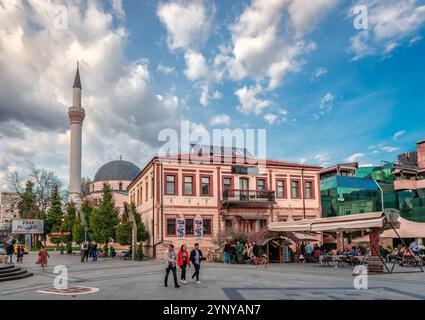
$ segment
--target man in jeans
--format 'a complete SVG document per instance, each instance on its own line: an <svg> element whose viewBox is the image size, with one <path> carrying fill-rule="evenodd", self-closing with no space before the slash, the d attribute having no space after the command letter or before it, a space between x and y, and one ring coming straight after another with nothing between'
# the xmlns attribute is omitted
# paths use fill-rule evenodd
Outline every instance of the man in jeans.
<svg viewBox="0 0 425 320"><path fill-rule="evenodd" d="M165 281L164 283L165 287L168 287L168 277L170 270L172 271L175 285L176 289L177 288L181 287L178 284L176 271L177 259L177 255L174 249L174 245L170 244L168 250L165 254L166 264L166 270Z"/></svg>
<svg viewBox="0 0 425 320"><path fill-rule="evenodd" d="M199 273L200 269L201 261L203 257L202 251L199 249L199 245L197 242L195 245L195 249L191 251L190 255L190 259L195 268L195 272L192 276L192 278L193 280L196 276L196 282L197 284L201 284L201 282L199 280Z"/></svg>
<svg viewBox="0 0 425 320"><path fill-rule="evenodd" d="M236 248L237 260L238 264L242 264L243 254L244 248L243 244L239 241L238 240L235 250Z"/></svg>
<svg viewBox="0 0 425 320"><path fill-rule="evenodd" d="M11 241L8 244L7 249L6 247L6 252L8 256L9 260L9 262L7 263L12 264L13 262L14 247Z"/></svg>

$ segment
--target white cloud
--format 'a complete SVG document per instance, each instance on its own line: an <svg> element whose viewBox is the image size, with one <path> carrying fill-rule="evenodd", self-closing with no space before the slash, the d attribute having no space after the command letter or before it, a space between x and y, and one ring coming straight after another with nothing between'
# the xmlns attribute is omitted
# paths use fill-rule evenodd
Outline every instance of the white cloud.
<svg viewBox="0 0 425 320"><path fill-rule="evenodd" d="M157 71L164 74L168 74L166 75L173 73L175 70L175 68L173 67L163 65L160 63L157 67Z"/></svg>
<svg viewBox="0 0 425 320"><path fill-rule="evenodd" d="M206 63L205 59L201 53L190 50L185 53L184 58L185 56L186 65L185 74L188 79L193 81L208 77L209 71L208 67Z"/></svg>
<svg viewBox="0 0 425 320"><path fill-rule="evenodd" d="M349 51L355 54L352 60L357 60L369 55L378 54L387 54L391 52L407 38L411 38L409 42L417 37L416 33L425 23L425 5L421 5L420 1L414 0L403 1L395 0L376 0L368 4L368 30L358 31L358 33L350 39L350 44ZM349 18L353 20L353 13L351 9L349 13Z"/></svg>
<svg viewBox="0 0 425 320"><path fill-rule="evenodd" d="M246 7L242 13L230 27L232 42L229 46L220 46L220 52L215 59L215 65L224 69L227 75L234 80L240 80L247 77L257 80L261 80L265 78L269 80L269 88L273 89L280 85L285 74L290 71L300 71L302 62L298 60L300 55L308 53L316 48L315 43L307 43L301 39L296 39L288 33L286 38L280 36L282 26L281 21L289 1L285 0L275 0L271 1L259 0L253 0L250 6Z"/></svg>
<svg viewBox="0 0 425 320"><path fill-rule="evenodd" d="M326 74L327 73L327 69L323 67L317 67L314 72L313 74L313 78L317 78L316 79Z"/></svg>
<svg viewBox="0 0 425 320"><path fill-rule="evenodd" d="M188 49L196 49L205 42L208 37L210 31L211 25L215 10L214 7L208 8L202 0L195 0L193 1L175 1L159 4L157 10L157 14L161 21L166 27L168 35L168 44L171 50L174 50L179 48L187 50Z"/></svg>
<svg viewBox="0 0 425 320"><path fill-rule="evenodd" d="M292 23L294 29L297 36L301 36L313 29L315 25L323 19L337 4L339 0L317 0L313 1L309 0L293 0L290 4L288 10L290 19Z"/></svg>
<svg viewBox="0 0 425 320"><path fill-rule="evenodd" d="M231 121L231 117L226 114L218 114L220 115L215 115L211 120L211 125L213 126L218 125L222 125L229 126L229 125Z"/></svg>
<svg viewBox="0 0 425 320"><path fill-rule="evenodd" d="M80 60L80 72L83 90L82 102L86 112L83 129L83 176L91 176L106 161L119 158L120 153L127 160L132 161L141 166L154 152L154 148L158 145L157 134L164 127L176 127L179 118L175 112L179 99L168 93L162 94L160 99L153 93L148 59L131 61L124 55L124 46L127 40L127 31L114 23L114 18L125 19L120 2L114 0L112 12L108 13L101 2L89 1L83 6L76 0L67 2L68 14L68 30L64 31L53 28L52 17L56 3L48 1L29 1L18 7L9 1L3 2L0 11L0 84L0 175L14 170L24 173L28 157L36 165L55 171L66 183L69 169L69 134L67 112L72 96L72 84L77 60Z"/></svg>
<svg viewBox="0 0 425 320"><path fill-rule="evenodd" d="M267 123L271 125L275 124L278 117L277 116L277 115L270 113L268 113L264 115L264 119Z"/></svg>
<svg viewBox="0 0 425 320"><path fill-rule="evenodd" d="M331 159L329 155L327 154L321 153L316 155L315 158L316 163L320 165L325 167L330 165L329 160Z"/></svg>
<svg viewBox="0 0 425 320"><path fill-rule="evenodd" d="M395 151L399 150L399 147L393 147L385 146L381 148L382 150L386 152L391 153Z"/></svg>
<svg viewBox="0 0 425 320"><path fill-rule="evenodd" d="M332 111L333 106L334 96L329 92L321 99L320 106L321 112L320 112L322 115L331 111Z"/></svg>
<svg viewBox="0 0 425 320"><path fill-rule="evenodd" d="M270 100L266 100L258 98L257 95L262 92L262 88L258 86L254 87L247 87L245 86L235 91L235 95L239 98L240 104L237 108L238 111L242 113L247 114L253 113L257 115L261 114L264 109L270 106L271 102Z"/></svg>
<svg viewBox="0 0 425 320"><path fill-rule="evenodd" d="M355 153L350 156L344 159L346 160L343 161L352 162L357 162L362 158L364 157L364 153Z"/></svg>
<svg viewBox="0 0 425 320"><path fill-rule="evenodd" d="M397 139L402 136L407 132L404 130L399 130L401 131L397 131L393 136L393 140L397 140Z"/></svg>

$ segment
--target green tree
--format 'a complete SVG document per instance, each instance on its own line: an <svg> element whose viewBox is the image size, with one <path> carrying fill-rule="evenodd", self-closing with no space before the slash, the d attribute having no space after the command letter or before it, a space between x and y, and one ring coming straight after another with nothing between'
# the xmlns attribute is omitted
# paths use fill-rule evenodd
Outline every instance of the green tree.
<svg viewBox="0 0 425 320"><path fill-rule="evenodd" d="M73 241L79 244L83 242L85 239L85 230L83 226L81 224L80 219L76 218L75 221L74 226L73 224L72 235Z"/></svg>
<svg viewBox="0 0 425 320"><path fill-rule="evenodd" d="M73 235L72 235L74 227L75 224L77 219L76 214L76 208L73 202L68 202L67 205L66 215L65 215L63 223L61 229L62 232L68 232L71 234L69 235L64 237L63 240L65 242L72 242L73 240Z"/></svg>
<svg viewBox="0 0 425 320"><path fill-rule="evenodd" d="M17 205L21 218L26 219L33 219L37 218L39 211L37 205L36 199L36 195L34 189L34 184L29 179L26 183L25 189L20 198L17 204Z"/></svg>
<svg viewBox="0 0 425 320"><path fill-rule="evenodd" d="M60 196L58 186L54 186L50 202L50 206L47 212L45 223L45 234L49 234L54 231L56 232L59 231L63 222L62 200Z"/></svg>
<svg viewBox="0 0 425 320"><path fill-rule="evenodd" d="M95 240L100 243L108 243L110 238L114 238L116 229L119 222L118 211L115 205L112 192L110 186L105 183L102 190L102 197L98 207L95 207L90 215L89 220L91 238Z"/></svg>
<svg viewBox="0 0 425 320"><path fill-rule="evenodd" d="M132 236L132 224L130 220L127 212L125 211L121 217L121 222L117 229L116 236L116 240L121 244L131 244ZM136 207L134 203L129 206L125 204L129 210L131 210L135 217L137 228L137 241L142 242L146 241L149 237L149 234L144 224L141 220L141 215L137 211Z"/></svg>

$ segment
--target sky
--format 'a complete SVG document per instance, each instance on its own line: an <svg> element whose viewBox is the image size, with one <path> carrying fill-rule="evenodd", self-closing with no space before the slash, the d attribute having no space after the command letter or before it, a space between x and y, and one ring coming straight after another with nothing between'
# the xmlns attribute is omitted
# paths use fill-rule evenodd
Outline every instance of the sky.
<svg viewBox="0 0 425 320"><path fill-rule="evenodd" d="M107 161L119 159L120 155L142 168L163 143L157 140L160 131L169 128L179 130L181 121L189 121L192 130L235 129L267 129L267 158L326 166L340 162L357 161L362 165L379 165L381 161L394 161L399 153L415 150L415 143L425 137L425 0L373 0L369 1L303 0L206 1L196 0L155 1L117 0L91 1L27 0L0 0L0 190L8 189L2 177L16 170L23 178L32 166L53 170L68 185L70 135L67 111L72 102L72 84L78 60L82 85L82 104L86 112L83 129L82 175L92 178L99 167ZM354 9L363 4L362 18Z"/></svg>

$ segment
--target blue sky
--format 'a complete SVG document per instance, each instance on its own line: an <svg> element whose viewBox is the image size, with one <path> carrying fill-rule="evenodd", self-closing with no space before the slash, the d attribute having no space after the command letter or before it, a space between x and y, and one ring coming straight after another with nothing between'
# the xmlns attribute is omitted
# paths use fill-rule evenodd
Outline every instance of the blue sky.
<svg viewBox="0 0 425 320"><path fill-rule="evenodd" d="M173 87L177 96L189 96L190 111L181 110L185 117L201 123L217 114L223 113L232 117L230 128L241 127L264 128L268 130L268 154L272 158L315 162L317 155L327 155L326 163L342 161L355 154L364 154L355 158L365 164L377 164L382 160L393 160L399 152L415 149L415 141L425 138L424 122L425 108L425 72L425 45L422 39L410 44L411 40L419 39L425 33L423 25L397 39L398 46L387 53L371 40L368 45L377 47L378 53L353 61L353 53L349 51L350 39L360 32L353 27L354 14L348 12L357 3L348 1L335 5L326 16L305 39L316 44L315 50L301 57L304 61L300 71L287 73L280 86L264 94L263 98L272 100L272 106L266 110L272 113L279 108L287 110L286 122L270 124L266 122L263 117L254 115L242 115L235 110L239 104L238 97L233 93L239 88L245 86L255 86L257 79L248 78L238 81L224 80L214 88L224 94L220 100L210 102L206 108L200 105L196 85L184 76L185 64L183 50L169 50L167 43L167 29L157 16L158 6L156 1L138 2L130 1L122 3L127 15L127 25L130 33L129 42L126 52L132 59L147 57L152 68L160 64L175 68L175 72L171 76L155 72L155 83L158 93ZM200 51L208 61L215 58L219 45L231 42L231 34L227 26L237 22L238 17L251 5L250 1L234 3L230 8L224 1L215 2L214 27ZM332 111L317 118L313 117L319 113L321 99L329 92L332 96ZM396 132L404 132L400 137L393 139ZM279 27L284 29L286 22L283 18ZM315 73L320 69L324 73L316 78ZM417 8L424 3L417 2L412 8ZM371 11L380 9L372 6Z"/></svg>
<svg viewBox="0 0 425 320"><path fill-rule="evenodd" d="M5 172L27 167L29 157L33 165L53 168L67 181L69 131L65 112L70 103L72 78L75 71L75 61L80 61L83 90L83 104L87 113L83 134L83 175L93 176L97 168L106 161L118 158L120 154L142 167L158 148L157 134L164 128L178 128L180 120L190 120L195 128L203 128L210 132L215 128L267 128L267 158L326 165L347 161L359 161L362 165L379 164L381 160L394 160L399 153L416 149L414 143L425 138L425 60L425 1L372 0L367 2L326 0L309 1L305 0L208 1L194 0L158 1L46 1L42 6L31 0L27 3L13 0L3 0L0 9L0 33L4 35L0 43L0 65L5 71L0 77L3 87L0 91L1 123L0 137L1 143L0 169ZM367 3L368 29L356 30L352 24L356 16L352 10L357 5ZM53 12L58 4L66 6L69 24L63 31L52 27ZM7 64L12 59L17 63Z"/></svg>

